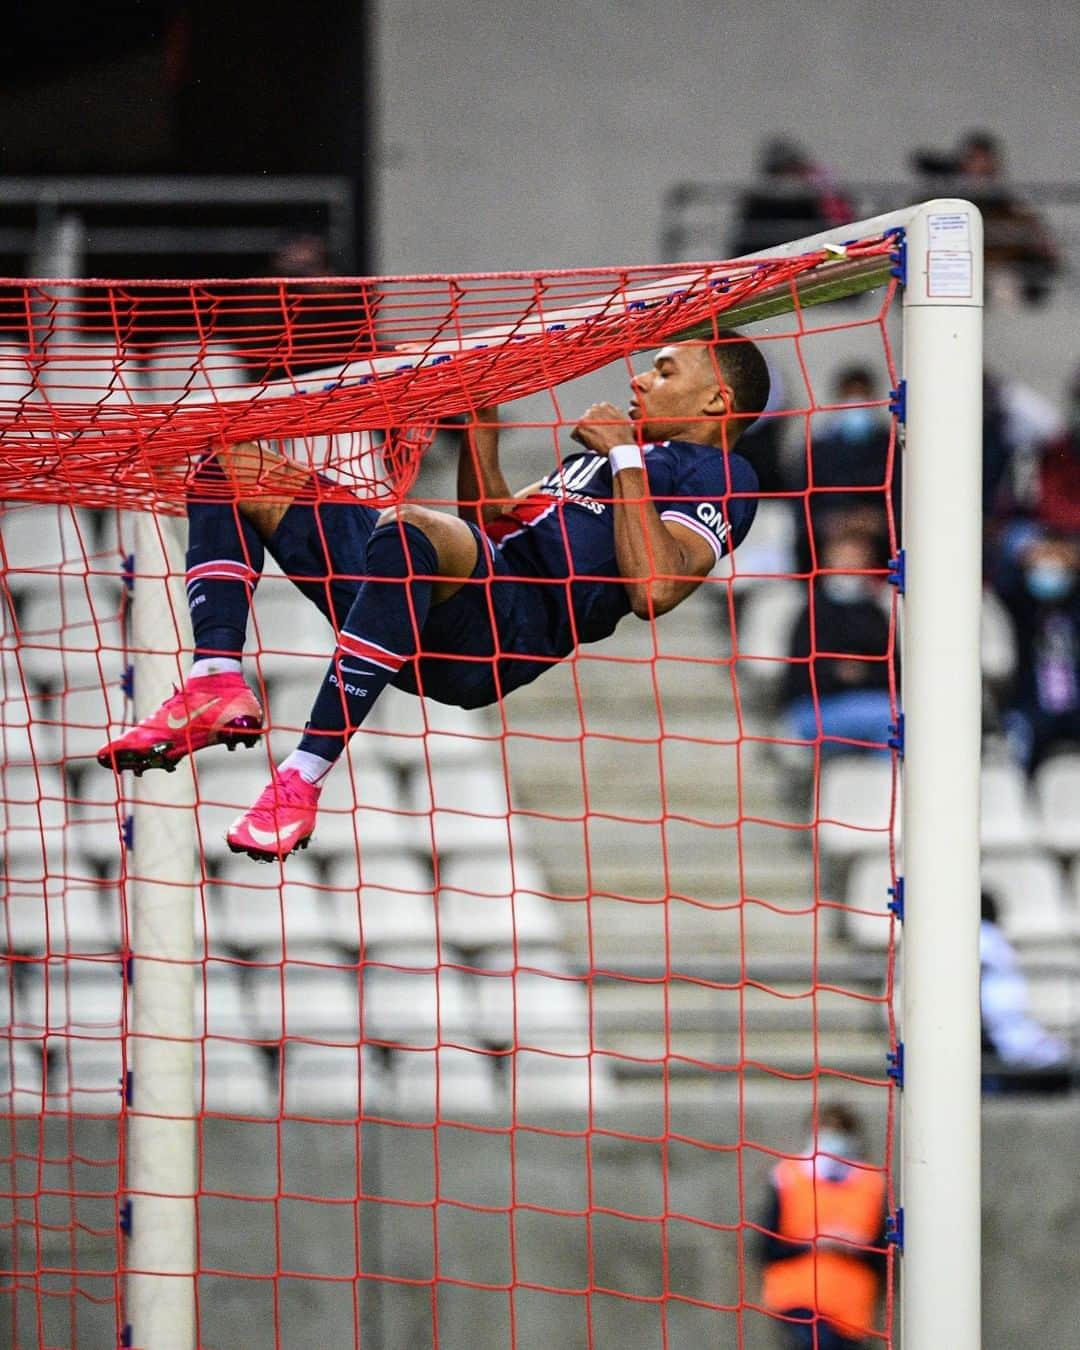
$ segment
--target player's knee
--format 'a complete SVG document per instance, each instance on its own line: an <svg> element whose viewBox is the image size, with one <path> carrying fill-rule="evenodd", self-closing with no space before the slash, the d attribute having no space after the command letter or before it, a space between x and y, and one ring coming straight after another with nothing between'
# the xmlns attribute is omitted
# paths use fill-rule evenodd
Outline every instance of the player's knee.
<svg viewBox="0 0 1080 1350"><path fill-rule="evenodd" d="M429 538L434 541L438 535L443 519L440 513L412 503L403 503L395 507L388 508L380 513L376 522L376 528L393 525L408 524L417 528Z"/></svg>

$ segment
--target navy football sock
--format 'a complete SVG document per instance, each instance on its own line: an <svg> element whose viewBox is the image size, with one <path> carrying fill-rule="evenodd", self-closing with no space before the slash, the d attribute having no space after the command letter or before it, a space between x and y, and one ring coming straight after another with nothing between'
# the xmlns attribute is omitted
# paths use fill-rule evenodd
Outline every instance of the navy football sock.
<svg viewBox="0 0 1080 1350"><path fill-rule="evenodd" d="M403 521L376 527L367 542L365 576L340 633L334 657L315 700L308 726L298 748L332 761L340 756L353 732L360 726L384 687L419 648L419 635L430 609L433 579L438 573L438 554L433 544L419 527Z"/></svg>
<svg viewBox="0 0 1080 1350"><path fill-rule="evenodd" d="M199 464L194 477L195 489L188 501L187 593L194 637L195 659L243 654L251 597L263 568L265 553L263 543L254 527L241 515L237 504L226 499L221 488L229 482L216 458L208 457ZM200 500L199 486L205 484L210 492Z"/></svg>

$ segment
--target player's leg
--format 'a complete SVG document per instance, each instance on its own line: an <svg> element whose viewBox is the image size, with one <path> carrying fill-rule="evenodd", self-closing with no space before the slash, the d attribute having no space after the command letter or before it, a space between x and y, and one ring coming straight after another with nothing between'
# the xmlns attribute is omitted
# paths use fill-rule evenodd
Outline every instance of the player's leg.
<svg viewBox="0 0 1080 1350"><path fill-rule="evenodd" d="M313 829L320 783L333 766L387 684L420 649L420 636L432 606L448 601L475 571L479 549L473 528L457 518L408 503L383 513L367 542L363 579L339 634L338 646L314 702L308 727L296 751L285 760L256 804L229 829L227 839L232 849L264 860L281 857L306 843Z"/></svg>
<svg viewBox="0 0 1080 1350"><path fill-rule="evenodd" d="M262 734L263 710L242 676L242 658L252 595L262 571L266 541L271 540L296 498L303 493L313 496L314 476L310 470L288 459L275 446L246 442L209 451L195 466L188 499L187 593L194 638L193 662L183 686L139 724L98 751L98 761L105 767L133 770L137 776L149 767L172 770L185 755L212 744L253 746Z"/></svg>
<svg viewBox="0 0 1080 1350"><path fill-rule="evenodd" d="M138 776L147 768L173 769L184 756L212 744L225 743L229 749L257 743L262 731L262 709L242 676L242 659L251 598L264 564L264 544L258 528L244 513L244 495L251 492L257 445L231 447L207 454L196 464L188 497L187 595L194 637L193 662L183 686L149 716L97 752L102 766L133 770Z"/></svg>

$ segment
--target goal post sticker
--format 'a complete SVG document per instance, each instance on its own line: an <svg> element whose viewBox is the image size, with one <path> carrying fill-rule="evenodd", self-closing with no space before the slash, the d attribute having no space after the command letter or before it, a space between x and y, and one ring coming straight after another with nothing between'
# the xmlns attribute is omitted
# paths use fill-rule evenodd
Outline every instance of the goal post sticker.
<svg viewBox="0 0 1080 1350"><path fill-rule="evenodd" d="M971 298L973 285L973 271L969 217L966 212L932 213L928 221L927 294L933 298Z"/></svg>

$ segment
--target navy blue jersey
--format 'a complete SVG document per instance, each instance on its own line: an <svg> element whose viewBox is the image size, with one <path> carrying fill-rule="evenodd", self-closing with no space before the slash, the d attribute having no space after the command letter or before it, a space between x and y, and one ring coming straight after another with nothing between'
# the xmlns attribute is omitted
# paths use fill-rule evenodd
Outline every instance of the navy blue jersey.
<svg viewBox="0 0 1080 1350"><path fill-rule="evenodd" d="M584 450L565 458L528 497L520 500L511 511L486 525L488 535L495 541L510 572L521 577L578 578L569 584L572 621L563 587L545 587L552 600L555 647L566 653L578 642L593 642L608 636L630 609L629 595L619 573L615 555L612 474L608 457ZM718 561L746 536L756 512L758 480L752 467L744 457L707 446L681 441L668 441L644 446L650 496L662 520L692 529L710 544Z"/></svg>

